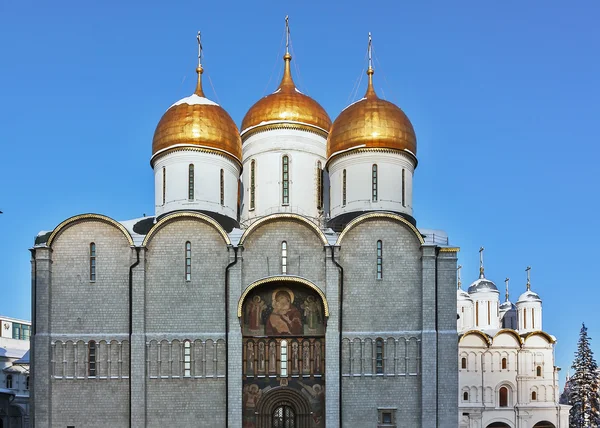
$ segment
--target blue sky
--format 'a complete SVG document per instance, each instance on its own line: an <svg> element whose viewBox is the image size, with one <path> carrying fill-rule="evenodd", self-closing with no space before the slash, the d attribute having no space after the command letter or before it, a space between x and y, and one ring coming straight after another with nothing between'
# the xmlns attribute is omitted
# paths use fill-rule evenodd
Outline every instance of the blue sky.
<svg viewBox="0 0 600 428"><path fill-rule="evenodd" d="M486 273L502 289L505 277L510 277L512 301L525 289L525 266L532 265L532 287L544 300L544 330L558 337L557 364L566 370L571 364L581 322L587 322L596 358L600 360L600 325L596 246L600 239L597 197L598 117L600 113L600 60L598 55L600 3L592 0L574 2L534 1L483 2L478 0L457 2L357 2L150 2L0 1L0 155L2 159L0 201L0 314L30 319L30 249L38 230L50 230L67 217L84 212L100 212L119 220L153 214L153 181L150 160L152 134L162 114L173 102L194 92L197 30L203 33L206 94L226 108L238 125L251 105L276 87L282 68L283 17L289 13L293 46L293 69L297 86L320 102L334 119L353 98L352 88L365 70L367 33L373 32L376 89L380 95L404 108L417 132L419 165L415 175L414 206L418 226L446 229L453 244L461 247L460 258L465 286L478 276L478 246L485 245ZM363 77L357 96L362 96L367 81Z"/></svg>

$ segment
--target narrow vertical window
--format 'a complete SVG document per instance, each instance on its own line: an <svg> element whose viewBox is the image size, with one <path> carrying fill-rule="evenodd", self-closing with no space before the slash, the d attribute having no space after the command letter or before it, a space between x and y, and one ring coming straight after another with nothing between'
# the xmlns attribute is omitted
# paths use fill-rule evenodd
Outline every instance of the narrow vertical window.
<svg viewBox="0 0 600 428"><path fill-rule="evenodd" d="M9 375L6 376L6 388L8 389L12 389L13 387L13 376L9 374Z"/></svg>
<svg viewBox="0 0 600 428"><path fill-rule="evenodd" d="M29 390L30 388L30 376L27 376L26 379L26 390Z"/></svg>
<svg viewBox="0 0 600 428"><path fill-rule="evenodd" d="M90 256L89 254L90 262L90 281L96 281L96 247L95 243L90 243Z"/></svg>
<svg viewBox="0 0 600 428"><path fill-rule="evenodd" d="M402 169L402 182L401 184L402 192L401 196L402 200L402 206L405 207L405 171L406 170Z"/></svg>
<svg viewBox="0 0 600 428"><path fill-rule="evenodd" d="M162 179L162 203L164 206L166 199L166 178L167 180L166 171L166 167L163 167L162 172L163 172Z"/></svg>
<svg viewBox="0 0 600 428"><path fill-rule="evenodd" d="M469 400L469 396L468 392L464 392L463 395L463 401L467 401Z"/></svg>
<svg viewBox="0 0 600 428"><path fill-rule="evenodd" d="M224 171L222 168L220 171L220 203L223 207L224 205Z"/></svg>
<svg viewBox="0 0 600 428"><path fill-rule="evenodd" d="M506 358L502 358L501 367L503 369L507 369L507 360Z"/></svg>
<svg viewBox="0 0 600 428"><path fill-rule="evenodd" d="M287 242L283 241L281 245L281 270L282 274L287 274Z"/></svg>
<svg viewBox="0 0 600 428"><path fill-rule="evenodd" d="M523 311L523 315L524 329L527 329L527 320L526 315L527 317L526 308L524 308Z"/></svg>
<svg viewBox="0 0 600 428"><path fill-rule="evenodd" d="M188 240L185 245L185 275L186 281L191 281L191 244Z"/></svg>
<svg viewBox="0 0 600 428"><path fill-rule="evenodd" d="M501 387L499 391L499 407L508 407L508 389L505 387Z"/></svg>
<svg viewBox="0 0 600 428"><path fill-rule="evenodd" d="M476 317L475 322L476 320L476 326L480 325L479 324L479 301L476 302L476 308L475 306L476 312Z"/></svg>
<svg viewBox="0 0 600 428"><path fill-rule="evenodd" d="M378 239L377 244L377 279L380 280L382 279L382 241Z"/></svg>
<svg viewBox="0 0 600 428"><path fill-rule="evenodd" d="M323 172L322 169L322 165L320 161L318 161L317 164L316 172L317 200L317 209L320 210L322 209L323 201L323 187L322 176Z"/></svg>
<svg viewBox="0 0 600 428"><path fill-rule="evenodd" d="M280 343L280 376L283 377L287 377L287 341L283 339Z"/></svg>
<svg viewBox="0 0 600 428"><path fill-rule="evenodd" d="M194 165L190 163L189 167L188 178L188 198L190 201L194 200Z"/></svg>
<svg viewBox="0 0 600 428"><path fill-rule="evenodd" d="M96 342L91 340L88 344L88 376L91 377L95 377L96 375Z"/></svg>
<svg viewBox="0 0 600 428"><path fill-rule="evenodd" d="M542 375L542 370L541 366L537 366L536 371L536 375L537 377L541 377Z"/></svg>
<svg viewBox="0 0 600 428"><path fill-rule="evenodd" d="M487 308L487 317L488 319L487 324L490 325L491 323L491 303L492 302L488 301Z"/></svg>
<svg viewBox="0 0 600 428"><path fill-rule="evenodd" d="M373 164L372 169L372 200L373 202L377 202L378 198L377 189L378 191L378 186L377 179L378 181L377 172L377 164Z"/></svg>
<svg viewBox="0 0 600 428"><path fill-rule="evenodd" d="M536 401L537 399L537 395L536 391L533 391L532 394L532 401Z"/></svg>
<svg viewBox="0 0 600 428"><path fill-rule="evenodd" d="M191 345L189 340L184 341L184 377L190 377L191 375Z"/></svg>
<svg viewBox="0 0 600 428"><path fill-rule="evenodd" d="M289 159L287 155L282 157L282 205L289 205Z"/></svg>
<svg viewBox="0 0 600 428"><path fill-rule="evenodd" d="M346 204L346 194L347 196L346 189L346 180L347 176L346 171L344 168L342 175L342 206L345 206Z"/></svg>
<svg viewBox="0 0 600 428"><path fill-rule="evenodd" d="M250 172L250 205L249 209L252 210L256 209L255 208L255 185L256 165L256 161L252 159L251 163Z"/></svg>
<svg viewBox="0 0 600 428"><path fill-rule="evenodd" d="M376 374L383 374L384 370L384 364L383 355L384 349L383 340L381 339L377 339L376 342Z"/></svg>
<svg viewBox="0 0 600 428"><path fill-rule="evenodd" d="M531 328L534 329L535 329L535 317L534 308L532 308L531 311Z"/></svg>
<svg viewBox="0 0 600 428"><path fill-rule="evenodd" d="M463 357L461 361L461 367L462 369L466 369L467 367L467 359Z"/></svg>

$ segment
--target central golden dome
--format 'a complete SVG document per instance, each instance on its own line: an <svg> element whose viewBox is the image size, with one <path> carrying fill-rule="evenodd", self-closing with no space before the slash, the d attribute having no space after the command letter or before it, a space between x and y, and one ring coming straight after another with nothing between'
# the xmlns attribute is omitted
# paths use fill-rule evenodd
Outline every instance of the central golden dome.
<svg viewBox="0 0 600 428"><path fill-rule="evenodd" d="M288 52L284 56L285 65L283 78L277 90L273 93L263 98L253 105L242 120L242 137L249 137L249 132L264 126L283 124L295 126L301 129L308 127L315 128L325 133L329 132L331 121L327 113L320 104L313 99L302 93L296 88L291 75L290 65L292 57Z"/></svg>
<svg viewBox="0 0 600 428"><path fill-rule="evenodd" d="M201 76L204 70L200 65L197 69L198 79L196 90L191 96L184 98L172 105L162 117L154 133L152 148L152 162L158 153L162 153L171 148L186 146L196 146L214 150L225 153L241 162L242 156L241 141L238 129L234 121L221 106L205 97L202 89Z"/></svg>
<svg viewBox="0 0 600 428"><path fill-rule="evenodd" d="M356 148L376 148L391 149L410 152L415 158L417 149L416 136L412 124L404 112L393 103L380 99L376 94L373 87L374 68L370 67L367 71L369 77L368 90L363 98L344 109L332 125L327 144L327 159L338 153Z"/></svg>

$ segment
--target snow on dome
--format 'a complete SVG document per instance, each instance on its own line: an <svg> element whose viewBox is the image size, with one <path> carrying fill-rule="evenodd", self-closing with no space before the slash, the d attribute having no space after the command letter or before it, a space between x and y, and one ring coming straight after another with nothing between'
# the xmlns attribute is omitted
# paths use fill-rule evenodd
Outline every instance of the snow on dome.
<svg viewBox="0 0 600 428"><path fill-rule="evenodd" d="M505 311L511 310L515 310L516 308L516 307L513 303L509 301L506 301L501 304L500 303L499 309Z"/></svg>
<svg viewBox="0 0 600 428"><path fill-rule="evenodd" d="M468 293L461 289L458 289L457 292L457 300L461 301L472 301L472 299Z"/></svg>
<svg viewBox="0 0 600 428"><path fill-rule="evenodd" d="M471 294L477 292L483 292L487 291L498 292L496 285L491 281L484 277L478 279L471 284L468 289L468 293Z"/></svg>
<svg viewBox="0 0 600 428"><path fill-rule="evenodd" d="M530 290L528 290L520 296L517 303L526 302L541 302L541 300L540 296L536 293Z"/></svg>
<svg viewBox="0 0 600 428"><path fill-rule="evenodd" d="M205 97L199 96L197 94L193 94L180 100L176 102L168 108L171 108L182 104L195 105L208 105L219 106L218 104L211 100Z"/></svg>

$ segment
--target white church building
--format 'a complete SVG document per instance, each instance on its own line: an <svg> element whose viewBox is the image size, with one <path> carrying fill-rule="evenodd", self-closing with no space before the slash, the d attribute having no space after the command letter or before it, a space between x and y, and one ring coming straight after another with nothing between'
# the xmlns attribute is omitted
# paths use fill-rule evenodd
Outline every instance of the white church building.
<svg viewBox="0 0 600 428"><path fill-rule="evenodd" d="M542 301L539 295L531 290L529 266L527 270L526 290L518 299L516 305L509 300L509 278L505 280L506 286L505 301L500 303L499 290L493 282L484 276L483 247L480 251L480 276L469 286L468 291L462 291L459 267L457 298L457 328L459 335L459 428L567 428L570 406L558 404L560 398L558 369L554 362L555 337L543 331Z"/></svg>

